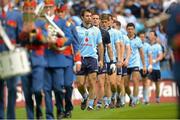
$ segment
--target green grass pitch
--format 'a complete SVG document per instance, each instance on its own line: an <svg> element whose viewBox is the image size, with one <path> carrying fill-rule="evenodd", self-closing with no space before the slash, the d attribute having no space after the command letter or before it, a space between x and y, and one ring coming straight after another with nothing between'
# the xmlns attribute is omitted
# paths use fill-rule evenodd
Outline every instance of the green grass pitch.
<svg viewBox="0 0 180 120"><path fill-rule="evenodd" d="M83 110L85 111L80 110L80 108L79 106L75 106L72 114L72 119L94 119L92 120L99 119L138 119L177 119L178 115L178 107L177 103L164 103L156 104L152 103L154 104L146 105L140 104L133 108L126 105L125 108L106 109L95 110L91 111ZM16 112L17 118L18 119L25 119L26 117L26 115L25 108L17 108ZM54 111L56 111L55 108ZM44 117L45 119L45 114Z"/></svg>

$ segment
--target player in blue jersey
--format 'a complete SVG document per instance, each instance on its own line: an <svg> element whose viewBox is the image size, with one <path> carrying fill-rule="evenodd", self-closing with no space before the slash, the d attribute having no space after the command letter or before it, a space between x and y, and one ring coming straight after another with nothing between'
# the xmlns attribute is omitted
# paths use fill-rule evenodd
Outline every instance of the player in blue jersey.
<svg viewBox="0 0 180 120"><path fill-rule="evenodd" d="M105 100L105 106L112 108L116 107L115 106L115 103L117 87L117 76L121 75L122 59L123 46L122 42L119 38L117 30L116 31L113 27L112 29L112 17L111 15L103 14L101 16L101 24L102 28L108 31L110 35L111 44L113 51L113 61L110 61L109 57L106 50L105 57L107 65L107 71L108 77L107 81L105 85L106 86L108 87L110 82L110 89L108 89L107 87L107 100ZM116 67L114 66L116 63ZM113 93L112 94L112 95L109 94ZM117 66L117 71L116 69ZM110 93L109 91L110 90Z"/></svg>
<svg viewBox="0 0 180 120"><path fill-rule="evenodd" d="M148 68L147 72L145 73L143 73L143 66L141 61L140 68L140 73L142 78L143 88L143 100L144 104L148 104L149 102L149 90L150 82L151 82L148 78L148 74L152 72L152 52L151 47L149 43L148 44L146 40L146 36L145 32L141 31L143 32L138 33L138 35L140 38L142 42L143 46L145 60L146 68Z"/></svg>
<svg viewBox="0 0 180 120"><path fill-rule="evenodd" d="M127 77L127 66L129 62L130 54L131 56L130 42L129 37L128 39L127 35L124 34L120 31L118 32L120 32L119 36L120 34L120 38L121 36L123 41L124 47L123 61L122 72L122 76L119 82L119 89L117 89L117 98L116 107L124 107L125 105L125 90L124 79L128 78ZM119 21L115 21L114 23L114 27L115 29L120 30L120 29L121 27L121 23Z"/></svg>
<svg viewBox="0 0 180 120"><path fill-rule="evenodd" d="M159 43L156 42L157 36L155 31L150 31L149 35L149 39L152 51L152 64L153 62L152 69L153 67L151 74L149 75L149 79L154 82L155 82L156 90L156 102L159 103L160 101L160 81L161 77L160 66L160 61L162 60L163 56L162 52L162 48Z"/></svg>
<svg viewBox="0 0 180 120"><path fill-rule="evenodd" d="M101 28L100 24L101 20L100 19L100 15L97 13L93 13L92 20L93 18L93 20L92 24L100 29L102 37L102 40L104 48L104 53L105 53L107 49L109 57L111 60L112 62L113 58L113 54L111 45L110 36L108 32L102 28ZM97 86L98 84L97 90L97 94L96 92L97 98L97 106L96 104L97 109L101 108L102 106L104 94L104 89L105 81L107 78L107 74L106 76L107 70L105 62L106 64L106 62L104 58L104 64L103 68L101 68L99 67L98 71L98 75ZM105 58L105 56L103 57Z"/></svg>
<svg viewBox="0 0 180 120"><path fill-rule="evenodd" d="M90 10L86 9L81 12L81 18L83 22L81 25L82 26L77 26L76 29L79 37L80 43L80 50L82 58L82 65L81 70L77 73L77 77L78 89L83 97L83 99L81 104L81 108L83 111L86 107L88 98L89 98L88 105L88 110L92 110L93 109L94 101L96 90L96 82L97 78L98 66L103 67L103 48L101 32L100 32L99 28L96 27L91 24L92 22L92 13ZM86 85L89 92L89 95L87 95L85 88ZM98 63L97 46L98 48L99 57L99 61ZM87 85L88 82L88 87Z"/></svg>
<svg viewBox="0 0 180 120"><path fill-rule="evenodd" d="M129 95L130 99L130 106L134 107L136 104L138 99L139 87L139 81L140 77L139 73L140 61L140 57L143 65L143 73L146 73L146 67L144 59L144 55L142 42L139 37L135 34L135 25L132 23L128 23L126 28L128 33L128 36L130 40L131 54L129 61L127 72L128 74L128 79L125 81L127 82L125 87L126 87L127 92L129 92L130 93L126 93ZM133 87L134 87L133 92L133 94L132 95L130 89L129 91L129 86L130 76L134 84Z"/></svg>

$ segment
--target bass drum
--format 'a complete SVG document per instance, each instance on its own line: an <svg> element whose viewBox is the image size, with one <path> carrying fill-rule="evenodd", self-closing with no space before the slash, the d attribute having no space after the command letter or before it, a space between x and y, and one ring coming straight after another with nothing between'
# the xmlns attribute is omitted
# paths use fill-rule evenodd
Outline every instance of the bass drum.
<svg viewBox="0 0 180 120"><path fill-rule="evenodd" d="M16 48L15 50L11 51L5 51L1 53L0 54L0 79L4 79L16 76L23 75L30 73L31 71L30 63L28 59L27 51L23 48Z"/></svg>

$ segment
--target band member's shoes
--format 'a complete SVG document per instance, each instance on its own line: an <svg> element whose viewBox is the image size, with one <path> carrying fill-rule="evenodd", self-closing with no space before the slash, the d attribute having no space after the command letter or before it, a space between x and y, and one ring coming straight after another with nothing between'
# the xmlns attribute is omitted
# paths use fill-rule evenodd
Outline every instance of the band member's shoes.
<svg viewBox="0 0 180 120"><path fill-rule="evenodd" d="M65 113L65 118L71 118L72 116L72 115L71 111L69 111Z"/></svg>
<svg viewBox="0 0 180 120"><path fill-rule="evenodd" d="M57 119L60 120L63 118L65 118L65 116L64 112L59 112L61 113L57 113Z"/></svg>

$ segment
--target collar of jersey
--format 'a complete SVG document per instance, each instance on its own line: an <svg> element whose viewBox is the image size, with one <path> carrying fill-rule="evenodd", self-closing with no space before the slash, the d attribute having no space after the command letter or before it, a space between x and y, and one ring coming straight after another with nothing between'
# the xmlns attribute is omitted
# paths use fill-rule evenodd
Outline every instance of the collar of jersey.
<svg viewBox="0 0 180 120"><path fill-rule="evenodd" d="M132 39L131 39L128 37L130 40L135 39L137 37L136 33Z"/></svg>
<svg viewBox="0 0 180 120"><path fill-rule="evenodd" d="M83 27L87 29L91 28L92 27L93 27L92 23L90 27L87 27L82 24L81 23L81 27Z"/></svg>

